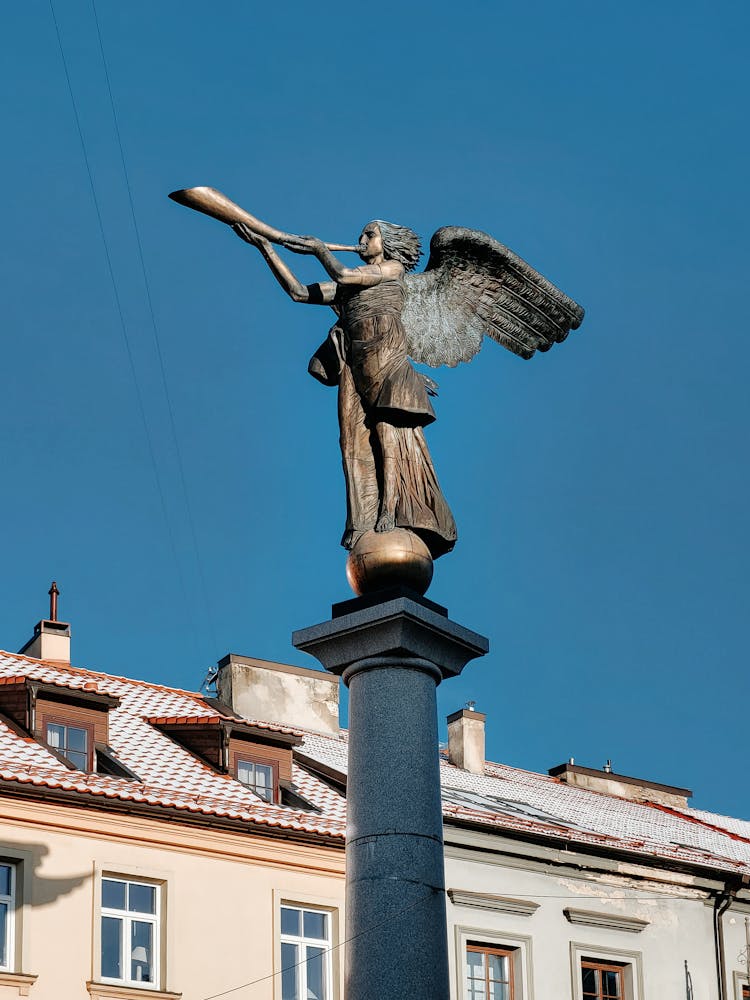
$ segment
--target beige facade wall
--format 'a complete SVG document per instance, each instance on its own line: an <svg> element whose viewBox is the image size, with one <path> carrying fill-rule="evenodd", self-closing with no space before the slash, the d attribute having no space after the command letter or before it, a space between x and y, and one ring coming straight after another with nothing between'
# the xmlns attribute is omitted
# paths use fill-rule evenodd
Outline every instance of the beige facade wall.
<svg viewBox="0 0 750 1000"><path fill-rule="evenodd" d="M145 819L0 798L0 857L19 860L24 894L17 929L18 971L38 977L35 983L0 973L0 1000L27 995L34 1000L127 1000L161 993L148 989L88 988L99 979L99 887L102 874L151 880L164 885L161 991L201 1000L259 979L252 988L228 994L244 1000L280 1000L280 943L279 908L282 901L331 909L334 915L333 942L344 938L344 850ZM720 883L600 858L594 862L574 851L557 851L477 832L447 828L446 887L479 896L468 904L447 902L452 1000L467 1000L463 956L468 940L513 949L517 975L515 1000L580 1000L580 959L584 957L623 962L628 970L626 1000L685 1000L685 960L689 965L696 999L717 1000L711 898ZM727 1000L741 1000L741 986L747 981L740 953L745 943L744 917L750 906L739 904L725 914ZM334 1000L343 1000L343 950L333 951ZM591 915L593 923L569 922L565 908ZM408 915L403 940L408 943Z"/></svg>
<svg viewBox="0 0 750 1000"><path fill-rule="evenodd" d="M344 850L214 830L199 830L182 824L0 798L0 857L19 860L23 885L23 903L17 924L17 971L38 976L28 995L35 1000L91 1000L91 995L129 998L155 994L149 989L88 990L87 983L98 980L100 877L106 874L153 880L164 886L161 990L181 994L184 1000L200 1000L250 981L272 976L280 961L278 908L281 900L325 907L334 912L334 941L343 926ZM266 979L249 990L229 995L256 1000L278 1000L278 977ZM24 985L0 974L0 1000L23 995ZM335 1000L339 1000L343 956L337 950L334 955Z"/></svg>

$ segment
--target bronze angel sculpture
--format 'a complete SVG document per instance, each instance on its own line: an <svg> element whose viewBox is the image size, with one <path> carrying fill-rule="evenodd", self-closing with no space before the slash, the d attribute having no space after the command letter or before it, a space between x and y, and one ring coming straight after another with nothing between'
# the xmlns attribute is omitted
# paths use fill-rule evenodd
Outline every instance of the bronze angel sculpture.
<svg viewBox="0 0 750 1000"><path fill-rule="evenodd" d="M437 385L413 367L412 361L435 367L471 361L487 335L525 360L563 341L583 321L583 309L506 247L484 233L460 227L442 227L432 237L427 268L421 273L413 273L421 255L420 240L411 229L376 219L365 226L356 246L329 245L314 237L298 237L270 228L209 187L175 192L170 197L231 224L240 238L257 247L280 285L295 302L329 306L338 319L310 361L309 372L326 385L338 385L340 439L347 494L347 521L341 544L351 550L367 532L383 533L404 527L422 539L433 559L453 549L456 539L455 522L438 483L423 431L436 418L430 399ZM274 248L275 243L297 253L316 255L331 280L302 284ZM347 268L333 251L356 251L364 264Z"/></svg>

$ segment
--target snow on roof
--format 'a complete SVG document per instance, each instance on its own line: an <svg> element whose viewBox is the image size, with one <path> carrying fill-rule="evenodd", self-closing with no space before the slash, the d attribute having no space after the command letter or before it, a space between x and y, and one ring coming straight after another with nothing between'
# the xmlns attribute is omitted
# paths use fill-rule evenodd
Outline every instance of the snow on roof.
<svg viewBox="0 0 750 1000"><path fill-rule="evenodd" d="M109 744L118 759L140 778L136 781L107 774L72 771L40 743L20 735L0 718L0 780L175 809L187 812L243 821L256 825L344 838L345 806L342 795L294 763L293 782L303 796L321 811L317 812L268 803L230 776L216 772L157 728L152 720L229 720L196 693L54 663L0 651L0 677L7 683L14 679L27 678L83 692L112 695L121 701L109 714ZM298 729L251 719L242 720L271 733L302 735Z"/></svg>
<svg viewBox="0 0 750 1000"><path fill-rule="evenodd" d="M319 813L267 803L230 776L218 773L156 728L155 720L216 721L236 718L224 715L199 694L0 651L0 684L26 677L59 686L117 697L121 703L110 710L109 743L117 758L141 779L135 780L69 770L40 743L20 735L0 718L0 780L70 791L243 821L249 824L343 838L345 827L345 803L342 795L320 777L294 762L293 780L300 793L319 809ZM445 821L468 824L499 834L564 841L588 850L616 850L636 857L731 872L750 872L750 822L694 809L678 809L648 802L637 802L566 784L559 779L488 761L483 775L473 775L441 759L441 781ZM322 765L321 773L333 772L346 776L348 743L346 730L336 737L305 732L286 725L242 719L256 728L305 737L299 751L306 758Z"/></svg>

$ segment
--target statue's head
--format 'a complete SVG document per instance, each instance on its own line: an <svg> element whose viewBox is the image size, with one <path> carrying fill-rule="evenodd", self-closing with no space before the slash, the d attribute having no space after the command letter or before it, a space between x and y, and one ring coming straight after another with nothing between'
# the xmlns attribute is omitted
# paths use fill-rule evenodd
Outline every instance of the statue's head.
<svg viewBox="0 0 750 1000"><path fill-rule="evenodd" d="M373 237L369 237L368 244L372 241L372 250L376 246L378 236L382 247L382 252L385 259L395 260L401 263L407 272L415 268L421 255L421 245L418 235L409 228L381 220L374 220L364 227L360 242L360 246L364 243L363 239L369 232L377 230ZM366 261L368 253L359 253Z"/></svg>

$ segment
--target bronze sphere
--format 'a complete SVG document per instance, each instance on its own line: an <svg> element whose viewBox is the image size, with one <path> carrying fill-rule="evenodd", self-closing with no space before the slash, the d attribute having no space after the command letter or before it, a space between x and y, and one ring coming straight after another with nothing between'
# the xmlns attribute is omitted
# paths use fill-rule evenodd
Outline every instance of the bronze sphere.
<svg viewBox="0 0 750 1000"><path fill-rule="evenodd" d="M429 550L420 537L407 529L397 528L390 531L380 533L370 530L361 535L349 553L346 568L347 579L354 592L359 596L394 586L405 586L423 595L429 587L433 573L433 562Z"/></svg>

